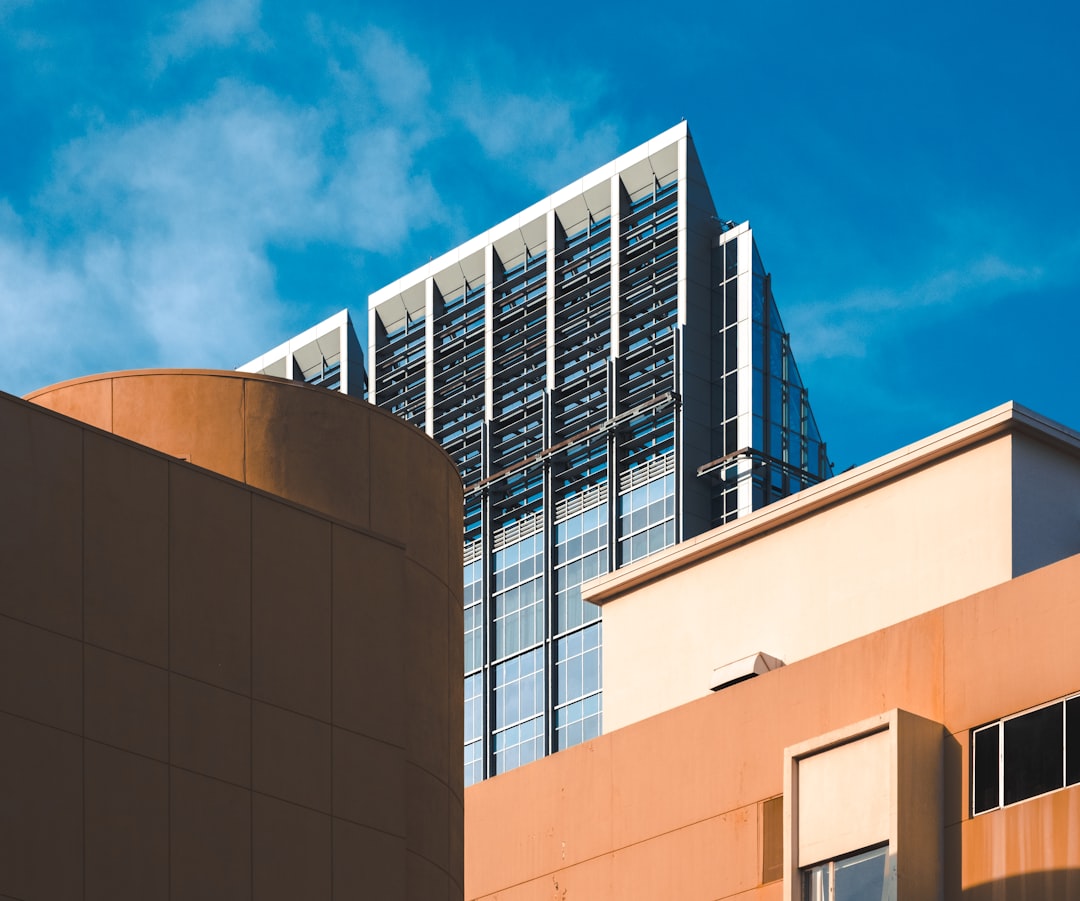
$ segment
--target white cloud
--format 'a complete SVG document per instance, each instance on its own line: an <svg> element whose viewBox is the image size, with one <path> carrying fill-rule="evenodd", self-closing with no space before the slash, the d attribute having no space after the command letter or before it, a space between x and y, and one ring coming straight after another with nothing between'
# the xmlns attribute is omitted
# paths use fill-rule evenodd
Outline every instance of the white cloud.
<svg viewBox="0 0 1080 901"><path fill-rule="evenodd" d="M137 364L139 348L145 348L148 340L140 320L131 317L122 300L125 276L121 264L125 258L113 241L101 239L80 247L55 249L31 234L29 229L6 207L0 216L0 321L5 325L0 331L0 389L22 393L54 381L91 371L94 359L113 359L113 368Z"/></svg>
<svg viewBox="0 0 1080 901"><path fill-rule="evenodd" d="M455 93L450 105L450 111L476 139L488 157L512 168L540 188L553 189L571 180L593 161L598 165L614 156L618 149L619 134L615 122L592 113L589 89L583 87L574 100L568 100L553 93L535 94L490 90L475 80L460 87Z"/></svg>
<svg viewBox="0 0 1080 901"><path fill-rule="evenodd" d="M393 127L371 128L350 138L345 159L337 169L325 195L333 198L334 217L342 231L355 246L375 251L388 251L401 242L409 233L445 221L445 214L439 198L427 177L413 173L408 165L413 153L410 139Z"/></svg>
<svg viewBox="0 0 1080 901"><path fill-rule="evenodd" d="M260 12L260 0L200 0L172 18L166 33L152 42L151 49L155 72L161 72L171 61L188 58L206 47L227 47L241 38L257 35Z"/></svg>
<svg viewBox="0 0 1080 901"><path fill-rule="evenodd" d="M24 348L50 349L52 372L37 371L37 383L76 374L82 369L138 365L239 365L237 339L265 335L267 346L280 340L285 312L277 295L267 248L272 244L299 247L312 240L385 253L403 240L415 226L439 218L440 203L428 180L413 172L410 137L388 126L355 132L336 155L327 151L325 135L335 124L333 112L289 103L260 88L224 82L213 95L178 112L122 128L105 128L69 144L58 154L51 186L38 197L39 222L48 223L49 244L31 237L33 230L8 208L0 220L0 320L5 323L2 351L8 362L4 388L30 391L34 365Z"/></svg>
<svg viewBox="0 0 1080 901"><path fill-rule="evenodd" d="M60 153L53 187L46 198L50 206L71 216L103 219L117 228L203 233L208 229L226 227L232 232L271 234L281 229L295 229L297 224L288 207L314 190L321 175L320 114L313 110L289 106L264 90L225 82L210 97L169 116L146 120L129 127L101 130L68 145Z"/></svg>
<svg viewBox="0 0 1080 901"><path fill-rule="evenodd" d="M212 97L173 116L143 122L130 128L105 130L71 144L60 154L53 188L42 198L47 207L73 225L72 253L84 278L99 272L108 307L120 318L117 329L139 328L153 342L155 362L231 362L237 327L254 328L281 318L264 246L272 240L303 240L325 232L318 209L313 210L325 164L318 146L319 114L290 107L263 91L226 83Z"/></svg>
<svg viewBox="0 0 1080 901"><path fill-rule="evenodd" d="M300 251L308 244L387 255L424 229L454 225L420 161L461 141L464 129L475 135L493 163L544 188L570 180L591 159L601 162L615 152L615 127L608 121L583 129L588 105L562 101L550 91L539 95L486 89L475 77L466 89L475 93L475 105L447 104L447 96L462 97L454 81L439 81L415 53L375 27L325 40L316 21L308 38L324 45L330 93L294 101L258 85L222 80L208 95L163 112L116 125L97 116L85 134L56 150L48 180L19 214L0 205L0 387L21 393L56 380L103 369L169 365L233 365L280 340L292 324L278 292L273 249ZM217 7L201 3L187 10L158 49L171 58L249 35L258 27L258 3L246 0Z"/></svg>
<svg viewBox="0 0 1080 901"><path fill-rule="evenodd" d="M1044 280L1046 273L1042 265L1019 266L989 252L955 266L931 273L907 285L863 287L835 299L794 305L785 316L789 330L798 337L798 357L802 362L842 357L865 357L872 349L876 336L900 333L930 316L987 303L1026 285L1033 287Z"/></svg>
<svg viewBox="0 0 1080 901"><path fill-rule="evenodd" d="M370 27L355 37L354 42L356 53L364 72L374 89L375 95L386 109L408 120L427 118L430 114L427 104L431 88L430 75L424 63L382 29Z"/></svg>

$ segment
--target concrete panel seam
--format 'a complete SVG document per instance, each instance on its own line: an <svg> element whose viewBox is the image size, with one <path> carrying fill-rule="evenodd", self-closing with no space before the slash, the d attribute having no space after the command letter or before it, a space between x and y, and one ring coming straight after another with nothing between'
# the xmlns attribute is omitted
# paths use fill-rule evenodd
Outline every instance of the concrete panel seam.
<svg viewBox="0 0 1080 901"><path fill-rule="evenodd" d="M613 856L618 853L706 823L715 820L720 820L744 810L750 810L769 798L763 798L747 804L694 820L634 841L624 843L593 855L576 859L573 863L552 872L557 873L578 866ZM546 872L498 888L493 892L489 892L488 896L497 897L499 893L523 886L551 874Z"/></svg>

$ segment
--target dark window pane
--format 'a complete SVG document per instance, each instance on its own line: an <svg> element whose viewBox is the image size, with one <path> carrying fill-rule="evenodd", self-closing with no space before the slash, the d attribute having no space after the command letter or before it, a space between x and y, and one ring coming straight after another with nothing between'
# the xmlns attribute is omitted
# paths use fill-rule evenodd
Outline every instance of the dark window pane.
<svg viewBox="0 0 1080 901"><path fill-rule="evenodd" d="M737 321L737 281L726 286L725 299L725 325L731 325Z"/></svg>
<svg viewBox="0 0 1080 901"><path fill-rule="evenodd" d="M1063 704L1058 703L1004 722L1004 804L1010 804L1063 786Z"/></svg>
<svg viewBox="0 0 1080 901"><path fill-rule="evenodd" d="M994 725L975 733L973 745L973 810L975 814L999 807L999 724Z"/></svg>
<svg viewBox="0 0 1080 901"><path fill-rule="evenodd" d="M1066 784L1071 785L1080 782L1080 697L1075 697L1066 702Z"/></svg>

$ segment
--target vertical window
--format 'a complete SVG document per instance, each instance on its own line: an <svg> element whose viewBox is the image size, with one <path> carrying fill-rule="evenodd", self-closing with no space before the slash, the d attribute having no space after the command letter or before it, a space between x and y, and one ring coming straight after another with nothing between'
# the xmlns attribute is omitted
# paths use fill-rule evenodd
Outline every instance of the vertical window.
<svg viewBox="0 0 1080 901"><path fill-rule="evenodd" d="M556 748L563 749L596 737L600 734L601 717L600 702L601 678L601 623L596 623L582 630L571 633L559 639L556 645Z"/></svg>
<svg viewBox="0 0 1080 901"><path fill-rule="evenodd" d="M1070 785L1080 783L1080 696L1075 696L1065 702L1065 739L1066 745L1065 752L1066 764L1065 771L1066 784Z"/></svg>
<svg viewBox="0 0 1080 901"><path fill-rule="evenodd" d="M544 756L544 665L542 649L538 648L498 664L494 670L494 691L495 717L493 743L495 773L501 773Z"/></svg>
<svg viewBox="0 0 1080 901"><path fill-rule="evenodd" d="M465 678L464 687L464 759L465 775L464 784L468 786L483 779L483 736L484 732L483 711L483 678L480 672Z"/></svg>
<svg viewBox="0 0 1080 901"><path fill-rule="evenodd" d="M484 779L484 675L482 671L484 653L483 638L483 591L482 560L476 559L464 565L464 742L464 785L469 785ZM466 548L467 552L479 553L476 548Z"/></svg>
<svg viewBox="0 0 1080 901"><path fill-rule="evenodd" d="M483 659L482 624L482 560L476 560L464 566L464 670L466 674L481 668Z"/></svg>
<svg viewBox="0 0 1080 901"><path fill-rule="evenodd" d="M670 474L634 488L619 496L620 561L623 565L652 554L674 543L674 474Z"/></svg>
<svg viewBox="0 0 1080 901"><path fill-rule="evenodd" d="M537 533L495 552L494 570L494 654L497 659L508 656L541 642L544 634L543 600L544 591L543 578L543 533Z"/></svg>
<svg viewBox="0 0 1080 901"><path fill-rule="evenodd" d="M999 743L1000 729L997 723L973 733L973 753L975 766L973 768L973 813L978 813L995 808L999 805L1000 780L999 769L1000 754Z"/></svg>
<svg viewBox="0 0 1080 901"><path fill-rule="evenodd" d="M555 527L556 601L557 631L563 632L599 618L599 607L582 601L580 585L607 571L607 504L603 503L557 523Z"/></svg>

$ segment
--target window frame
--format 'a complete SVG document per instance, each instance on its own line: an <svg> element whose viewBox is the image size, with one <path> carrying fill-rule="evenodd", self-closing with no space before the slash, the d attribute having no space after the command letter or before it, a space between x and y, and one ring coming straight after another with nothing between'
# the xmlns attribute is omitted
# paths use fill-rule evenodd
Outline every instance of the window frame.
<svg viewBox="0 0 1080 901"><path fill-rule="evenodd" d="M837 865L853 862L858 858L863 857L869 859L879 854L882 863L881 884L883 889L886 882L889 858L889 843L886 841L800 868L802 901L818 901L812 891L811 882L815 872L827 867L828 883L826 893L820 901L835 901L836 881L835 874Z"/></svg>
<svg viewBox="0 0 1080 901"><path fill-rule="evenodd" d="M971 817L979 816L1057 792L1080 784L1080 777L1070 783L1068 770L1069 756L1068 738L1070 701L1080 713L1080 692L1074 692L985 723L970 730L969 741L969 809ZM1060 753L1061 784L1044 791L1005 802L1006 765L1005 724L1012 721L1055 706L1061 706L1061 731L1062 735ZM977 809L977 772L976 745L979 735L996 731L997 747L996 767L997 771L996 804Z"/></svg>

